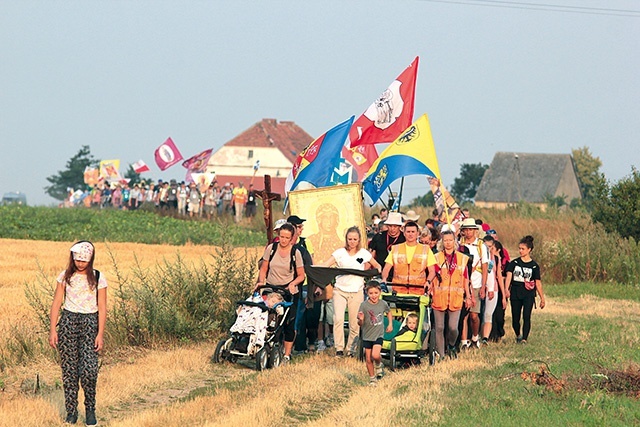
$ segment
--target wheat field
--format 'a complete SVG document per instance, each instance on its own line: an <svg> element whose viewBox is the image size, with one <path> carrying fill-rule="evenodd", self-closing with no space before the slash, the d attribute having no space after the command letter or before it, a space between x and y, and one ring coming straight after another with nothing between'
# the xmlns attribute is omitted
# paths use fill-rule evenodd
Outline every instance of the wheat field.
<svg viewBox="0 0 640 427"><path fill-rule="evenodd" d="M428 423L442 423L447 409L441 404L443 395L466 380L460 373L489 368L510 362L505 353L513 338L510 330L507 336L510 340L490 347L486 351L463 354L458 360L440 363L432 367L425 364L386 375L376 387L370 387L364 364L349 358L337 359L329 354L297 356L288 366L265 372L256 372L249 363L211 364L215 343L194 344L170 348L128 350L103 359L98 381L97 412L100 425L119 426L274 426L303 424L313 426L337 425L356 426L424 425ZM43 358L21 366L7 368L0 373L0 426L63 426L64 407L59 365ZM64 267L71 243L9 240L1 240L4 250L0 256L0 334L17 321L35 327L36 322L24 295L24 282L37 278L39 267L53 279ZM168 246L98 243L95 267L101 270L112 286L117 286L108 252L114 256L120 270L126 271L138 259L141 265L152 266L166 257L171 258L178 252L188 262L196 262L212 253L216 248L204 246ZM576 300L558 301L548 298L546 309L535 313L537 324L564 316L601 317L617 322L639 323L640 303L628 301L609 302L585 296ZM40 382L40 392L33 392L36 374ZM636 334L631 345L640 346L640 340ZM81 402L79 422L85 420Z"/></svg>

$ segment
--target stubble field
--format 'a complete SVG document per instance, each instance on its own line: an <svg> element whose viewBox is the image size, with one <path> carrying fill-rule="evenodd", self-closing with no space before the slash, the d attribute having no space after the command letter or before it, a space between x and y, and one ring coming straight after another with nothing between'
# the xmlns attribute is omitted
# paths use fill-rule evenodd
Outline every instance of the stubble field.
<svg viewBox="0 0 640 427"><path fill-rule="evenodd" d="M640 293L636 288L622 287L613 291L614 298L599 298L601 285L569 284L561 286L547 286L547 308L534 311L532 332L528 346L516 346L510 327L503 342L461 355L460 359L388 373L375 388L369 386L364 365L352 359L336 359L330 354L297 356L289 366L262 373L255 372L248 363L214 365L210 361L216 342L147 349L131 348L103 357L98 383L97 414L101 426L178 426L375 425L458 425L472 423L486 425L520 425L524 423L545 423L549 425L640 425L640 395L633 396L633 390L608 391L604 378L614 378L612 372L637 373L640 356ZM8 367L0 373L0 426L62 426L63 404L59 365L42 356L23 365ZM0 279L0 340L17 324L38 329L38 323L24 296L24 282L35 280L40 269L53 280L66 264L70 243L11 240L2 240ZM196 263L213 252L213 246L171 246L97 243L96 267L105 274L113 290L117 285L107 252L111 252L124 272L137 261L149 267L179 252L185 261ZM36 374L40 388L34 393Z"/></svg>

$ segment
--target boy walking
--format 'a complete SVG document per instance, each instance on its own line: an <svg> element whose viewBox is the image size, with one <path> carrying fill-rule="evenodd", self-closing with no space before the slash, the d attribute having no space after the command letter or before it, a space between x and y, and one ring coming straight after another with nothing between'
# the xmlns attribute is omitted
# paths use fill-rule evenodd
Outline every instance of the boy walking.
<svg viewBox="0 0 640 427"><path fill-rule="evenodd" d="M387 302L380 299L381 291L381 287L378 281L372 280L366 283L365 290L369 298L361 303L357 317L362 331L363 347L365 352L366 364L370 379L370 385L375 386L377 382L377 378L381 378L383 374L383 367L381 357L381 350L385 328L384 327L384 317L386 314L388 321L386 330L387 334L393 330L391 313Z"/></svg>

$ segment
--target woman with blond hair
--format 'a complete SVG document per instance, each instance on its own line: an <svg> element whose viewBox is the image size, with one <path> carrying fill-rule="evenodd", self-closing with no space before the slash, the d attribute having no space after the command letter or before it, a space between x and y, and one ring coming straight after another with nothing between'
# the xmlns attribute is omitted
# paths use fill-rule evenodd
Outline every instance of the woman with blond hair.
<svg viewBox="0 0 640 427"><path fill-rule="evenodd" d="M359 326L357 320L358 311L364 299L364 278L356 275L342 275L336 277L336 281L332 299L334 307L333 323L334 327L334 342L337 357L343 356L345 348L351 354L354 342L359 333ZM381 267L368 250L362 247L362 240L361 233L358 227L354 226L348 229L345 236L345 246L334 251L330 258L321 265L327 267L335 265L341 268L347 268L361 270L367 270L372 266L380 272ZM345 310L349 312L349 335L346 347L345 346L343 329Z"/></svg>

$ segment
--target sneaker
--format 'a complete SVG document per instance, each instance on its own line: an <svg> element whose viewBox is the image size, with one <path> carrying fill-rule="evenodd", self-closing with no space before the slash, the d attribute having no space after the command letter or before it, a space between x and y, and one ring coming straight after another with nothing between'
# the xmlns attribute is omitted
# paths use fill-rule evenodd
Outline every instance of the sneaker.
<svg viewBox="0 0 640 427"><path fill-rule="evenodd" d="M342 351L336 351L336 352L335 356L338 357L339 357L339 358L344 356L344 352Z"/></svg>
<svg viewBox="0 0 640 427"><path fill-rule="evenodd" d="M64 423L67 424L75 424L77 423L78 415L77 413L73 414L74 413L68 413L65 419Z"/></svg>
<svg viewBox="0 0 640 427"><path fill-rule="evenodd" d="M376 376L378 379L382 378L384 374L384 370L382 362L378 364L374 365L375 366L375 370Z"/></svg>
<svg viewBox="0 0 640 427"><path fill-rule="evenodd" d="M333 335L330 335L326 337L325 343L327 347L332 347L334 346L334 342Z"/></svg>
<svg viewBox="0 0 640 427"><path fill-rule="evenodd" d="M522 339L520 343L524 345L525 344L527 344L527 340L526 339Z"/></svg>
<svg viewBox="0 0 640 427"><path fill-rule="evenodd" d="M289 364L291 359L289 355L284 355L282 361L282 365L286 365Z"/></svg>
<svg viewBox="0 0 640 427"><path fill-rule="evenodd" d="M86 412L85 422L86 426L97 426L97 420L95 414L95 410L87 409Z"/></svg>
<svg viewBox="0 0 640 427"><path fill-rule="evenodd" d="M521 335L516 338L516 343L519 344L523 341L523 337Z"/></svg>
<svg viewBox="0 0 640 427"><path fill-rule="evenodd" d="M347 354L347 357L354 358L355 356L356 355L352 352L350 350Z"/></svg>
<svg viewBox="0 0 640 427"><path fill-rule="evenodd" d="M318 352L322 352L326 350L328 348L323 340L319 340L316 346L316 351Z"/></svg>
<svg viewBox="0 0 640 427"><path fill-rule="evenodd" d="M377 381L376 377L370 377L369 386L373 386L373 387L377 386Z"/></svg>
<svg viewBox="0 0 640 427"><path fill-rule="evenodd" d="M470 349L471 345L471 342L467 340L462 340L461 342L460 349L462 350L466 350Z"/></svg>

